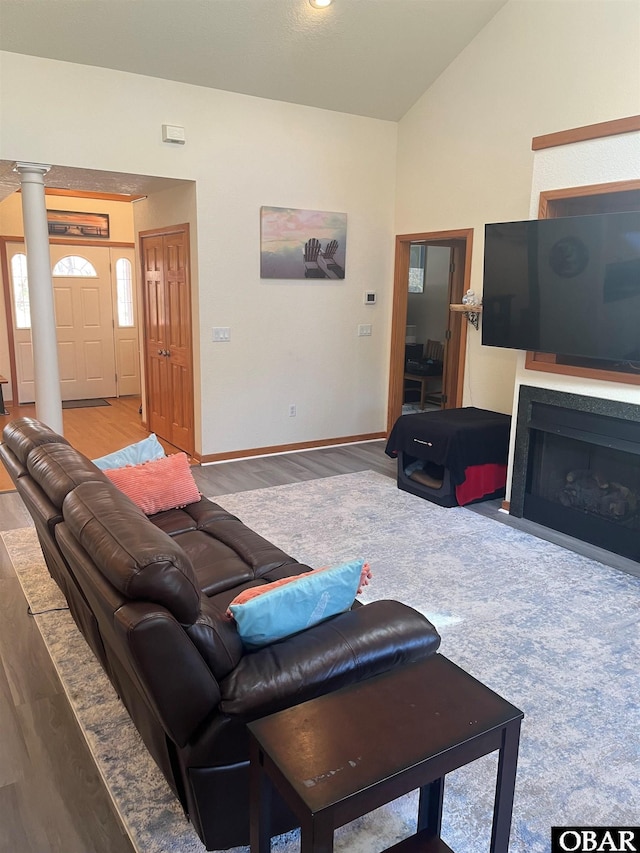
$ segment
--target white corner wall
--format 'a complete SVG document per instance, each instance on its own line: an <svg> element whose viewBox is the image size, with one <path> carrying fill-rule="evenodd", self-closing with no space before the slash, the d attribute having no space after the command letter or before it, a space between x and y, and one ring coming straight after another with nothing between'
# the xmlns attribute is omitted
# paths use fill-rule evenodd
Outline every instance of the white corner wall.
<svg viewBox="0 0 640 853"><path fill-rule="evenodd" d="M530 207L533 158L531 139L536 136L640 113L640 4L635 0L510 0L399 123L396 233L412 233L473 227L474 233L471 288L481 293L484 227L485 223L533 218ZM516 352L481 346L481 333L469 327L463 404L511 413L519 359ZM556 175L557 186L569 186L575 178Z"/></svg>
<svg viewBox="0 0 640 853"><path fill-rule="evenodd" d="M203 455L381 432L385 430L393 263L393 220L397 128L396 124L103 69L8 53L0 53L0 100L3 112L0 158L195 181L196 235L198 273L194 313L201 405L199 447ZM264 205L346 212L348 221L345 281L261 281L259 271L260 207ZM188 139L184 147L161 143L162 123L183 125ZM212 344L212 326L231 326L231 342ZM365 322L373 325L372 337L357 337L357 326ZM364 290L378 291L377 305L364 305ZM297 418L288 418L289 403L297 404Z"/></svg>

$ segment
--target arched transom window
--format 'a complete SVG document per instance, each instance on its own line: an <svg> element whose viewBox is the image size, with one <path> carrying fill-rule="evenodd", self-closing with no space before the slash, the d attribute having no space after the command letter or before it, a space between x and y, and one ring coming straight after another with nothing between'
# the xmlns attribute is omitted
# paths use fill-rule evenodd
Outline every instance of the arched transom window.
<svg viewBox="0 0 640 853"><path fill-rule="evenodd" d="M97 277L97 273L93 265L86 259L80 256L74 255L70 255L59 260L55 265L52 272L53 276L68 276L91 277Z"/></svg>

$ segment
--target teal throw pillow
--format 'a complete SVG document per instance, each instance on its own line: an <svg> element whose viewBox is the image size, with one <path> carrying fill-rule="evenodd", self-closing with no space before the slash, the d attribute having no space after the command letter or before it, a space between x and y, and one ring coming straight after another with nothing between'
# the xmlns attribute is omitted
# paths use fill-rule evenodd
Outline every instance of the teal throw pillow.
<svg viewBox="0 0 640 853"><path fill-rule="evenodd" d="M96 459L92 460L95 465L102 470L120 468L130 465L137 465L145 462L159 459L165 457L165 451L153 432L146 438L114 452Z"/></svg>
<svg viewBox="0 0 640 853"><path fill-rule="evenodd" d="M350 608L362 583L364 560L355 560L339 566L326 568L297 576L292 580L281 585L277 581L272 591L267 586L260 589L260 594L242 603L230 602L229 611L235 620L240 637L247 648L257 648L287 637L306 629Z"/></svg>

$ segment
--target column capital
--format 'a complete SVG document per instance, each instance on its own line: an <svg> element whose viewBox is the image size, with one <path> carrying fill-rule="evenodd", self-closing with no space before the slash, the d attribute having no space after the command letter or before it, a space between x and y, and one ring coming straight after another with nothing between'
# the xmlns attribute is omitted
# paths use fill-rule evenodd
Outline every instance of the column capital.
<svg viewBox="0 0 640 853"><path fill-rule="evenodd" d="M43 181L44 176L48 173L52 166L46 164L42 164L20 161L14 163L13 171L18 172L23 180L28 176L39 176L40 181Z"/></svg>

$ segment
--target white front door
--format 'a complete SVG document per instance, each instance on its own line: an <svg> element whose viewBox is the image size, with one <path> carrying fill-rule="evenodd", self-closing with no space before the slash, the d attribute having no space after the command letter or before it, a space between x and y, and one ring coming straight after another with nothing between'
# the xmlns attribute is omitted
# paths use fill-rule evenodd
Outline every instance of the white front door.
<svg viewBox="0 0 640 853"><path fill-rule="evenodd" d="M87 399L140 393L140 379L137 322L135 318L135 300L132 298L131 313L123 326L120 321L121 307L119 300L121 294L116 281L116 260L126 257L133 272L133 250L56 244L50 246L56 323L61 394L63 400ZM22 264L13 257L25 254L24 244L8 244L8 260L13 280L13 309L18 401L21 405L35 400L33 361L28 303L26 308L20 305L20 289L16 285L16 272ZM120 384L116 375L116 363L122 378ZM136 292L131 281L131 295Z"/></svg>
<svg viewBox="0 0 640 853"><path fill-rule="evenodd" d="M108 250L91 247L69 247L62 245L51 245L51 254L61 393L62 401L116 396L116 379L113 322L113 313Z"/></svg>

